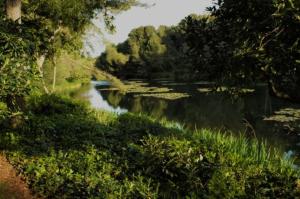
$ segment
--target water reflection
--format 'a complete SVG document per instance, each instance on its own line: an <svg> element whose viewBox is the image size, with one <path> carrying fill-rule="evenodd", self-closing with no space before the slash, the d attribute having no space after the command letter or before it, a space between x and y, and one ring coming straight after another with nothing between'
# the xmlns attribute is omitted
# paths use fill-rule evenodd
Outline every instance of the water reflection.
<svg viewBox="0 0 300 199"><path fill-rule="evenodd" d="M108 86L110 85L109 82L105 81L93 81L92 80L90 89L85 93L81 96L88 99L92 107L96 109L100 109L104 110L118 114L120 114L128 112L128 110L120 107L121 106L115 106L115 107L110 105L107 100L104 100L101 94L96 88L99 86Z"/></svg>
<svg viewBox="0 0 300 199"><path fill-rule="evenodd" d="M267 91L265 86L258 87L254 93L248 94L241 98L234 100L223 93L209 93L199 92L199 85L192 85L168 84L170 89L177 92L188 92L190 97L173 100L161 99L132 93L124 94L116 90L100 89L104 87L109 87L109 82L93 82L92 88L86 93L92 106L96 108L102 109L120 114L128 111L138 113L142 112L157 118L165 118L179 123L190 129L201 128L205 128L216 129L222 131L230 131L237 134L242 133L249 137L255 137L259 139L266 140L270 144L277 147L280 150L288 152L288 156L292 155L298 157L300 153L300 136L299 138L300 121L299 112L300 108L300 104L294 104L271 97ZM288 116L288 120L283 119L279 121L274 119L274 115L282 113ZM291 114L291 110L297 111Z"/></svg>

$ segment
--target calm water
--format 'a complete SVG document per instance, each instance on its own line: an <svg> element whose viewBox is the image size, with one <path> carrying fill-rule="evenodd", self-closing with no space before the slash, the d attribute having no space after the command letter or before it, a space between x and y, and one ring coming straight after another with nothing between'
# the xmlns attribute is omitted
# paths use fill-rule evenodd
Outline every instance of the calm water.
<svg viewBox="0 0 300 199"><path fill-rule="evenodd" d="M300 159L300 104L294 104L269 96L266 86L261 86L257 87L255 92L246 95L238 99L234 99L223 93L215 93L199 92L198 88L204 85L193 85L177 84L166 82L155 83L156 86L166 86L174 91L184 93L189 93L189 97L172 100L161 99L150 97L136 96L136 93L123 94L117 90L111 91L103 89L109 87L109 83L105 82L92 82L92 86L81 94L89 99L93 107L108 110L120 114L126 112L144 113L156 118L165 118L179 123L190 129L201 128L206 128L215 129L223 131L231 131L235 134L244 134L249 137L256 137L267 141L270 145L275 146L288 154L296 158L298 163Z"/></svg>

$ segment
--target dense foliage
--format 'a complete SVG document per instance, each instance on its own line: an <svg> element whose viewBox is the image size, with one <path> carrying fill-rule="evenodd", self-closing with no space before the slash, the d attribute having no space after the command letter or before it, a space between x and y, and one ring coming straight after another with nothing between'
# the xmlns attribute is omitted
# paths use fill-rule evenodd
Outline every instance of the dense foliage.
<svg viewBox="0 0 300 199"><path fill-rule="evenodd" d="M84 32L90 23L90 20L98 14L102 14L108 27L112 29L112 13L128 9L131 5L137 4L135 0L92 1L78 0L69 1L57 0L46 1L42 0L38 1L32 0L27 1L13 0L0 0L0 6L1 10L0 17L0 70L1 74L0 79L0 101L6 101L11 109L18 109L20 105L20 101L24 101L22 98L30 91L33 81L43 76L43 61L39 60L49 59L53 59L60 54L61 49L74 51L78 51L82 48L81 36ZM19 13L18 19L14 19L3 11L9 12L9 8L5 5L11 5L12 12Z"/></svg>
<svg viewBox="0 0 300 199"><path fill-rule="evenodd" d="M236 138L205 130L192 133L183 129L175 124L164 121L159 122L147 117L128 114L117 116L109 113L92 111L83 104L73 102L69 99L51 95L31 98L27 108L27 119L24 125L18 129L10 129L5 123L5 119L1 118L0 146L7 154L11 162L22 174L35 192L47 198L190 198L222 197L227 198L293 198L299 194L299 175L289 162L273 151L269 151L264 145L241 138Z"/></svg>
<svg viewBox="0 0 300 199"><path fill-rule="evenodd" d="M278 97L296 101L300 99L299 93L300 87L300 36L300 8L299 1L293 0L286 1L282 0L250 0L237 2L230 0L219 0L214 7L208 8L210 14L206 16L189 15L175 27L160 27L157 31L152 27L142 27L132 30L125 42L114 47L119 54L113 54L108 50L100 56L98 63L99 67L120 76L143 77L156 77L156 72L173 74L170 77L178 76L185 80L207 80L216 82L220 86L225 86L237 88L245 86L251 86L259 82L269 83L270 90ZM118 63L121 54L129 57L127 62Z"/></svg>
<svg viewBox="0 0 300 199"><path fill-rule="evenodd" d="M27 94L30 89L32 80L38 77L35 57L37 51L43 51L48 43L47 38L48 30L43 29L43 21L32 21L31 17L23 17L23 25L17 23L7 19L2 11L0 14L0 74L0 99L9 103L11 107L16 107L17 98ZM0 1L0 6L4 7L4 2Z"/></svg>
<svg viewBox="0 0 300 199"><path fill-rule="evenodd" d="M299 1L293 0L286 1L278 0L266 0L262 1L254 0L243 1L237 2L229 0L220 0L210 9L213 20L195 20L187 18L187 24L186 38L188 42L190 50L190 54L195 57L194 62L200 72L204 70L211 70L214 79L219 80L219 84L224 84L236 86L240 86L252 84L261 81L268 83L271 89L276 96L292 100L299 100L300 78L300 46L299 42L300 28L300 6Z"/></svg>
<svg viewBox="0 0 300 199"><path fill-rule="evenodd" d="M112 45L107 46L106 51L98 58L97 67L120 77L136 77L151 78L165 76L183 78L184 74L192 74L191 69L188 64L189 62L185 55L186 47L183 38L181 29L181 25L172 27L161 26L157 29L151 26L140 27L132 30L129 34L128 38L125 42L121 43L116 46Z"/></svg>
<svg viewBox="0 0 300 199"><path fill-rule="evenodd" d="M78 52L82 48L81 36L89 25L92 18L99 14L103 16L107 27L112 30L113 13L129 9L132 5L136 4L137 0L100 0L96 1L76 0L24 0L0 0L0 8L5 11L5 2L22 2L22 14L19 19L13 19L4 12L0 12L0 150L23 176L34 192L44 198L295 198L300 196L300 187L299 172L288 159L283 159L281 154L258 142L206 130L191 132L174 123L155 120L146 116L138 116L131 114L117 115L93 110L86 105L58 95L28 95L34 86L40 87L40 79L44 80L45 86L60 84L64 91L74 83L88 82L93 72L96 77L96 70L92 69L93 60L81 58ZM157 29L151 26L141 27L132 30L125 42L117 45L110 45L98 60L97 66L121 77L144 77L151 78L167 76L188 80L199 79L216 81L219 85L240 86L261 82L266 82L277 96L292 100L299 99L300 80L299 67L300 3L296 0L250 0L238 2L231 0L219 0L214 7L210 8L211 14L207 16L190 15L174 27L161 26Z"/></svg>

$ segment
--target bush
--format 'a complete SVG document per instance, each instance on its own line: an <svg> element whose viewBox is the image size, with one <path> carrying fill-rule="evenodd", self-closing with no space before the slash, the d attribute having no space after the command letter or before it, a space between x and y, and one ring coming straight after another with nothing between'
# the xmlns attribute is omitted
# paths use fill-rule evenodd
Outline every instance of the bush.
<svg viewBox="0 0 300 199"><path fill-rule="evenodd" d="M26 109L34 114L41 114L45 115L52 114L67 114L79 111L79 112L85 109L84 104L77 102L76 103L70 99L66 97L63 97L53 94L52 95L48 95L36 96L30 98L28 104L28 108Z"/></svg>
<svg viewBox="0 0 300 199"><path fill-rule="evenodd" d="M299 171L294 169L290 161L282 159L282 155L268 151L264 145L242 138L237 138L208 130L202 130L195 132L190 132L181 128L177 125L166 121L160 122L142 115L126 114L119 116L109 113L98 111L94 111L81 104L60 96L51 95L32 98L28 107L27 118L23 127L1 133L1 149L5 150L8 157L12 164L20 171L34 191L45 198L220 198L292 198L299 195Z"/></svg>

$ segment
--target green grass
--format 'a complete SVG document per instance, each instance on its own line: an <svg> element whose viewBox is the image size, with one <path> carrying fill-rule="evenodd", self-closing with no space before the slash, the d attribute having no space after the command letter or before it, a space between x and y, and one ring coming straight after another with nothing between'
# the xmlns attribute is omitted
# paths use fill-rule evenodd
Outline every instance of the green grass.
<svg viewBox="0 0 300 199"><path fill-rule="evenodd" d="M125 85L117 78L95 67L95 59L83 57L77 53L72 53L63 51L60 55L56 57L56 84L53 90L54 68L54 64L51 60L47 60L44 64L44 81L48 90L52 93L65 93L75 91L81 87L84 84L90 83L91 79L102 80L107 80L111 82L113 86L117 88L121 91L125 91L126 89ZM40 81L36 82L38 89L38 93L43 87Z"/></svg>
<svg viewBox="0 0 300 199"><path fill-rule="evenodd" d="M166 121L159 121L142 115L126 114L119 116L105 112L92 110L85 105L67 98L53 95L35 97L31 98L25 114L26 118L24 125L18 129L9 129L3 121L0 136L0 150L4 150L10 161L23 175L32 189L40 195L46 198L293 198L299 195L299 172L292 166L292 161L282 159L282 155L274 150L268 149L264 144L249 140L242 136L238 138L209 130L201 129L194 132L183 129L180 125Z"/></svg>

